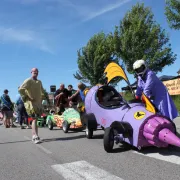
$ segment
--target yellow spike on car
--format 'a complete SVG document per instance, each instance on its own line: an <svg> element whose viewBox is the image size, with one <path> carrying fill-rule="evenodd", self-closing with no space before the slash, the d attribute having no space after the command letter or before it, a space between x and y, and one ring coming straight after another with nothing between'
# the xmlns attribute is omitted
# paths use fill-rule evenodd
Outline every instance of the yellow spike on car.
<svg viewBox="0 0 180 180"><path fill-rule="evenodd" d="M107 83L109 83L113 78L118 77L122 77L127 83L128 81L128 79L125 73L124 74L124 70L117 64L113 62L109 64L108 65L105 70L104 73L106 73L106 76L108 79Z"/></svg>
<svg viewBox="0 0 180 180"><path fill-rule="evenodd" d="M146 109L147 110L150 112L154 113L155 114L156 112L155 108L151 102L143 92L142 94L142 99L145 101Z"/></svg>

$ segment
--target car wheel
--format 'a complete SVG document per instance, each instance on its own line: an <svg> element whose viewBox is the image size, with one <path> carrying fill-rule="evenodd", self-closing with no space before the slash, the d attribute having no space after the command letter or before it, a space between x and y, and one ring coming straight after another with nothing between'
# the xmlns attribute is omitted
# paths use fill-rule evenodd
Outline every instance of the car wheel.
<svg viewBox="0 0 180 180"><path fill-rule="evenodd" d="M46 126L46 120L43 121L44 126Z"/></svg>
<svg viewBox="0 0 180 180"><path fill-rule="evenodd" d="M44 122L42 122L42 127L44 127Z"/></svg>
<svg viewBox="0 0 180 180"><path fill-rule="evenodd" d="M87 138L90 139L92 139L93 135L93 130L88 128L87 126L85 132Z"/></svg>
<svg viewBox="0 0 180 180"><path fill-rule="evenodd" d="M53 123L50 119L48 122L48 126L49 130L52 130L53 128Z"/></svg>
<svg viewBox="0 0 180 180"><path fill-rule="evenodd" d="M109 127L105 129L104 140L104 148L106 152L111 152L113 148L114 144L114 135L113 128Z"/></svg>
<svg viewBox="0 0 180 180"><path fill-rule="evenodd" d="M63 121L62 128L64 133L68 133L69 128L70 126L67 121Z"/></svg>

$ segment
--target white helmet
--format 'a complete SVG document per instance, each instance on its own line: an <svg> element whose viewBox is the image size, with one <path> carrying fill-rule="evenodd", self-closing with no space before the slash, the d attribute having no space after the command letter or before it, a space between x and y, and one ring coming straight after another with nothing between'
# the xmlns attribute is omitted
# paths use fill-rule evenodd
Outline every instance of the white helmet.
<svg viewBox="0 0 180 180"><path fill-rule="evenodd" d="M146 64L144 60L137 60L133 65L133 69L136 73L138 75L143 76L145 73L147 69Z"/></svg>

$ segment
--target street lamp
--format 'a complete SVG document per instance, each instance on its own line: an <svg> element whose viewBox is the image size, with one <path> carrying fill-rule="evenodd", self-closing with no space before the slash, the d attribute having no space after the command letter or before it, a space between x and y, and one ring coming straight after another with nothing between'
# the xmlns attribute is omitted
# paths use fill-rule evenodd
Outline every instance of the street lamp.
<svg viewBox="0 0 180 180"><path fill-rule="evenodd" d="M56 91L56 86L55 85L51 85L50 87L50 91L53 95L53 105L55 105L55 100L54 97L55 99L54 94Z"/></svg>

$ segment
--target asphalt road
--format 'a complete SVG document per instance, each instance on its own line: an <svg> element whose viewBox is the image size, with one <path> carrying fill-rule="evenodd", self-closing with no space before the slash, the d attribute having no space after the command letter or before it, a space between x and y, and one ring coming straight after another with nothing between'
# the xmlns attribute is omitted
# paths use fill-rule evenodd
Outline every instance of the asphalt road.
<svg viewBox="0 0 180 180"><path fill-rule="evenodd" d="M61 129L55 129L51 131L47 128L39 128L39 134L42 139L43 137L44 142L38 145L33 144L31 140L31 130L21 130L20 128L6 129L0 125L0 180L51 180L62 180L66 179L71 180L79 180L83 179L94 180L98 180L102 179L105 180L146 180L171 180L180 179L180 148L170 148L165 150L156 148L145 149L140 153L130 147L121 145L115 146L115 149L113 153L105 153L103 146L103 131L96 131L94 139L86 139L84 132L70 132L66 135ZM180 132L180 118L175 121L179 132Z"/></svg>

